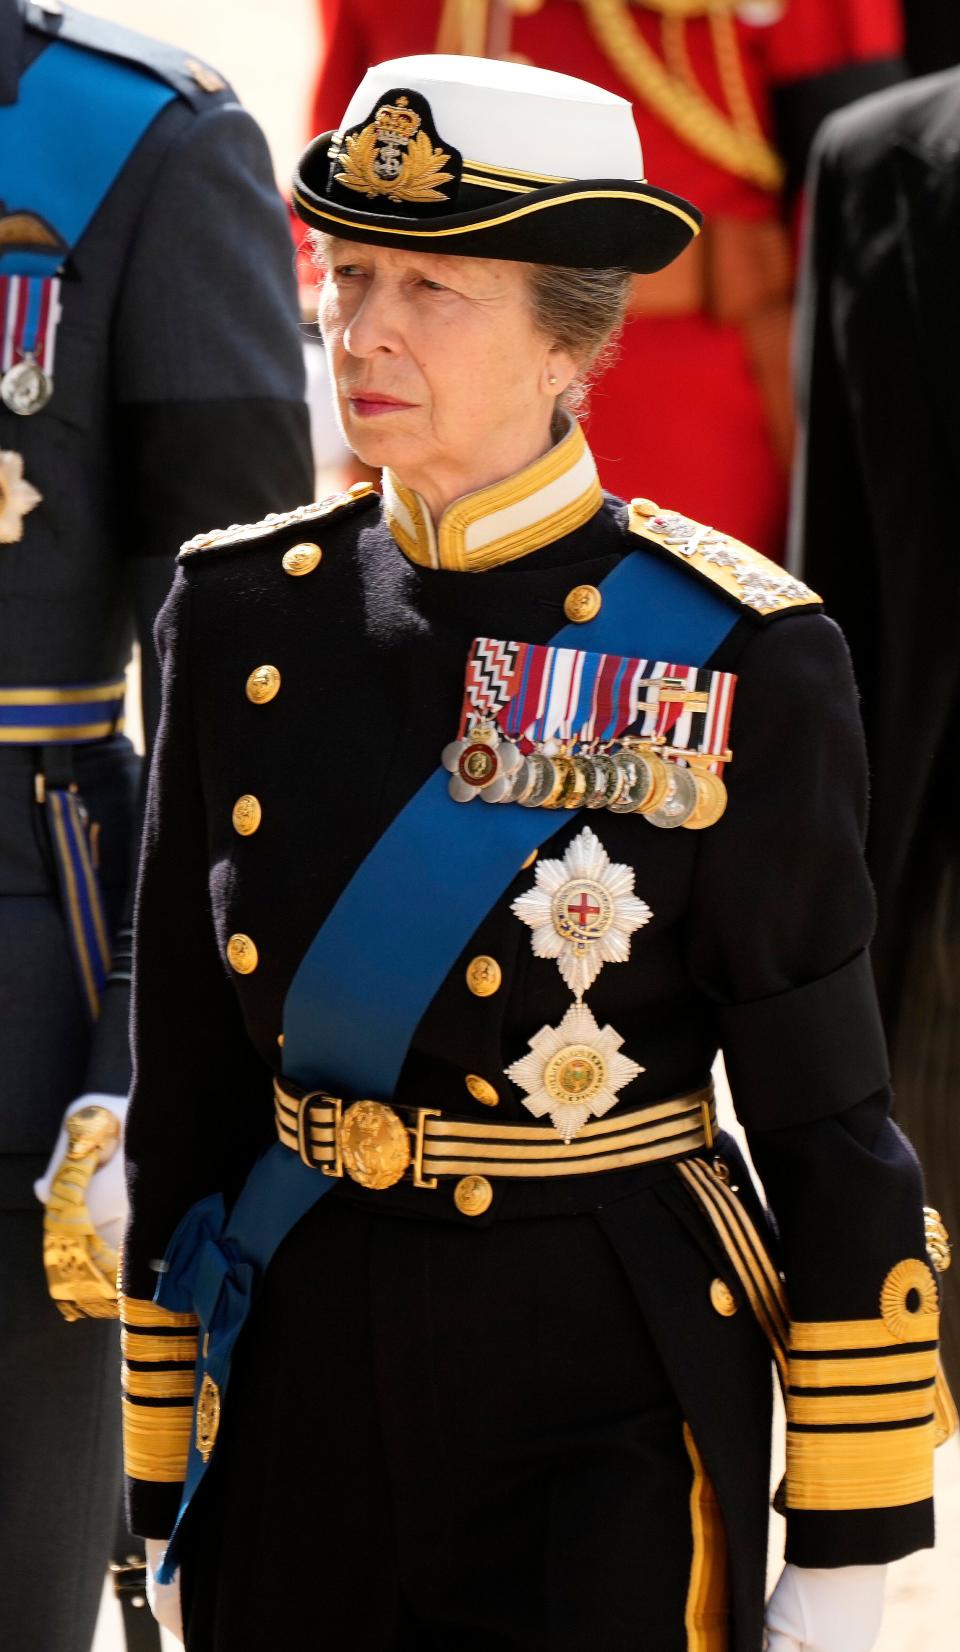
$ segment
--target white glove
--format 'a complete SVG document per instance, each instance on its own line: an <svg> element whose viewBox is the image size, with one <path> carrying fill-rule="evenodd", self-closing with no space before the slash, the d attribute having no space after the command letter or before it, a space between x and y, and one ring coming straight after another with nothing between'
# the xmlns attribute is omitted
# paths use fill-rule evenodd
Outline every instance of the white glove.
<svg viewBox="0 0 960 1652"><path fill-rule="evenodd" d="M787 1563L767 1606L765 1652L871 1652L880 1630L883 1608L886 1569L885 1565L857 1565L830 1569L800 1567Z"/></svg>
<svg viewBox="0 0 960 1652"><path fill-rule="evenodd" d="M180 1598L180 1574L178 1569L171 1584L159 1584L156 1579L156 1573L162 1563L168 1540L147 1538L145 1544L147 1571L147 1593L148 1603L156 1621L179 1641L184 1643Z"/></svg>
<svg viewBox="0 0 960 1652"><path fill-rule="evenodd" d="M99 1236L113 1249L119 1249L127 1217L127 1200L123 1154L120 1150L114 1152L108 1162L93 1174L86 1195L86 1206L91 1220ZM127 1097L106 1094L90 1093L79 1098L66 1109L56 1144L43 1177L34 1183L34 1192L43 1205L48 1202L52 1180L65 1159L69 1145L65 1125L66 1119L84 1107L99 1106L108 1109L117 1117L122 1129L128 1106Z"/></svg>

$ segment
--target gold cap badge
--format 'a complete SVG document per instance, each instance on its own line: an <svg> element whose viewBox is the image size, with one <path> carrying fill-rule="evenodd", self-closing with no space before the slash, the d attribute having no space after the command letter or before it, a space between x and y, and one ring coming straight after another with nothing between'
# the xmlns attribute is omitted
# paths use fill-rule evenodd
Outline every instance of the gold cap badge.
<svg viewBox="0 0 960 1652"><path fill-rule="evenodd" d="M335 194L337 188L373 199L384 197L395 203L411 203L423 206L449 202L452 195L439 186L458 183L462 168L459 153L438 139L427 101L412 90L394 89L377 106L367 123L335 137L330 148L330 190Z"/></svg>

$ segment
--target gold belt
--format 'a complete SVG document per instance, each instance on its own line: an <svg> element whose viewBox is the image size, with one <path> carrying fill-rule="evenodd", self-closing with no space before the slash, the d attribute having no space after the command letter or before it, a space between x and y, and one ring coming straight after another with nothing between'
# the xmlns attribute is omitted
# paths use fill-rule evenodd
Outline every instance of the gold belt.
<svg viewBox="0 0 960 1652"><path fill-rule="evenodd" d="M279 1140L308 1166L337 1179L345 1174L365 1188L390 1188L408 1173L414 1186L435 1189L440 1176L478 1176L525 1179L589 1174L678 1157L713 1145L716 1123L713 1085L687 1095L591 1122L569 1144L562 1141L551 1126L476 1122L447 1117L434 1108L393 1106L365 1098L348 1105L320 1090L296 1096L274 1079L275 1115Z"/></svg>

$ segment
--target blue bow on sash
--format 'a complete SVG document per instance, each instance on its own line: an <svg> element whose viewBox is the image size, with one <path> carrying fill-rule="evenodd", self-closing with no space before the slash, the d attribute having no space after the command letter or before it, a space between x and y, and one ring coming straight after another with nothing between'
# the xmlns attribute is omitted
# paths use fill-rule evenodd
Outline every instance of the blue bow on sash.
<svg viewBox="0 0 960 1652"><path fill-rule="evenodd" d="M343 892L311 944L288 990L284 1010L283 1073L304 1085L322 1085L348 1095L390 1099L414 1032L427 1006L475 929L512 881L525 857L574 818L576 811L539 811L507 806L459 805L449 797L446 772L439 768L391 823ZM216 1384L222 1400L229 1378L230 1358L258 1281L282 1239L334 1183L277 1143L257 1163L227 1220L219 1195L203 1201L186 1214L171 1242L155 1300L169 1310L198 1312L201 1330L195 1402L206 1375ZM713 588L691 579L686 571L646 550L627 554L603 582L601 612L589 623L564 627L551 641L554 645L703 666L737 621L737 609ZM181 1521L206 1468L193 1436L182 1505L159 1579L170 1582L178 1562ZM407 912L410 885L438 891L429 922L411 931ZM377 1008L377 1038L369 1037L370 1005Z"/></svg>

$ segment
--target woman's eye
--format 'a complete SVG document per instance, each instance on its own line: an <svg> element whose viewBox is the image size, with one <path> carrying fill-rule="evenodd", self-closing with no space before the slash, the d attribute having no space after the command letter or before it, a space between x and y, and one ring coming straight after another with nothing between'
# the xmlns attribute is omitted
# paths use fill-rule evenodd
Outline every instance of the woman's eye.
<svg viewBox="0 0 960 1652"><path fill-rule="evenodd" d="M421 283L423 287L432 292L445 292L450 290L442 284L425 278L423 278Z"/></svg>
<svg viewBox="0 0 960 1652"><path fill-rule="evenodd" d="M335 268L334 273L337 279L348 279L359 275L362 273L359 267L354 265L340 265Z"/></svg>

